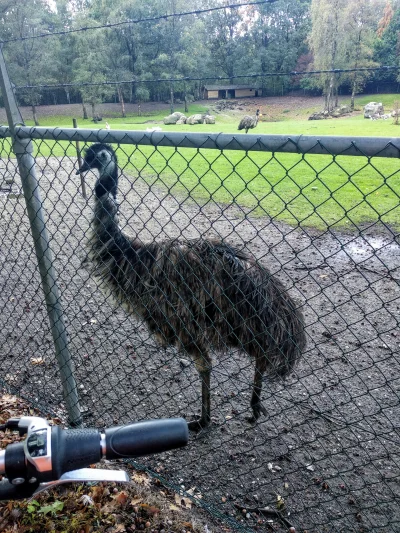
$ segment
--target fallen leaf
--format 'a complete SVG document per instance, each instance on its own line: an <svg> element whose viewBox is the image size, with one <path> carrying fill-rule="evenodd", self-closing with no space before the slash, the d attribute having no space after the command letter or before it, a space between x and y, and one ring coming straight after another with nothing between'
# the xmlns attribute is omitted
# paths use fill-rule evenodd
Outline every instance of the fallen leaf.
<svg viewBox="0 0 400 533"><path fill-rule="evenodd" d="M171 503L169 507L171 511L179 511L181 510L180 507L175 506L177 505L172 504Z"/></svg>
<svg viewBox="0 0 400 533"><path fill-rule="evenodd" d="M91 491L92 495L92 499L96 502L99 502L104 495L105 487L101 485L97 485L93 487L92 487Z"/></svg>
<svg viewBox="0 0 400 533"><path fill-rule="evenodd" d="M126 532L126 529L124 524L119 524L114 528L113 528L112 532L115 533L121 533Z"/></svg>
<svg viewBox="0 0 400 533"><path fill-rule="evenodd" d="M183 507L187 509L191 509L192 505L192 501L190 499L180 495L179 494L175 494L175 502L182 507Z"/></svg>
<svg viewBox="0 0 400 533"><path fill-rule="evenodd" d="M110 514L115 512L115 505L114 501L106 503L104 506L102 506L100 510L102 514Z"/></svg>
<svg viewBox="0 0 400 533"><path fill-rule="evenodd" d="M145 485L146 486L150 486L151 484L151 480L147 474L139 472L135 472L131 478L132 480L133 481L139 484Z"/></svg>
<svg viewBox="0 0 400 533"><path fill-rule="evenodd" d="M30 359L31 364L36 365L40 365L45 363L45 359L42 357L38 357L36 358L34 357Z"/></svg>
<svg viewBox="0 0 400 533"><path fill-rule="evenodd" d="M121 491L116 495L114 499L117 504L122 506L126 504L128 499L128 495L125 491Z"/></svg>
<svg viewBox="0 0 400 533"><path fill-rule="evenodd" d="M285 502L283 498L278 494L277 495L277 501L276 506L278 510L282 510L284 508L285 504Z"/></svg>

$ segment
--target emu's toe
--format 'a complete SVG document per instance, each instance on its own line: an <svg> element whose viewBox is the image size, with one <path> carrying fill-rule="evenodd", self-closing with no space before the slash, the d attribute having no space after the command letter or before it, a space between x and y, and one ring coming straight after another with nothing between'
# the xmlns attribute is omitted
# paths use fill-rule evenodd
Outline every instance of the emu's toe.
<svg viewBox="0 0 400 533"><path fill-rule="evenodd" d="M260 401L256 403L252 405L253 415L249 417L248 418L247 420L252 423L255 423L258 419L261 414L267 415L267 411Z"/></svg>

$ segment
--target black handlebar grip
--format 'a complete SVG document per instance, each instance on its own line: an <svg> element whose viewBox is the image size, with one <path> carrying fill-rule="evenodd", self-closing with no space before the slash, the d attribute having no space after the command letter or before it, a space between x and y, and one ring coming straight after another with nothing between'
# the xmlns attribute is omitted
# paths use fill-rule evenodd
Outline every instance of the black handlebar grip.
<svg viewBox="0 0 400 533"><path fill-rule="evenodd" d="M119 426L111 428L105 430L106 442L106 458L111 459L143 456L158 453L172 449L182 447L186 445L188 441L188 426L186 421L182 418L174 418L172 419L149 420L138 422L125 426Z"/></svg>
<svg viewBox="0 0 400 533"><path fill-rule="evenodd" d="M101 458L100 432L96 429L70 429L64 430L55 425L52 429L52 436L51 443L52 449L53 479L59 479L63 473L81 468L87 467L92 464L99 462Z"/></svg>
<svg viewBox="0 0 400 533"><path fill-rule="evenodd" d="M18 500L28 498L32 496L39 484L38 482L33 484L29 483L25 483L18 485L11 484L7 479L3 479L0 483L0 501L7 500Z"/></svg>
<svg viewBox="0 0 400 533"><path fill-rule="evenodd" d="M21 442L16 442L8 445L5 451L4 459L5 467L5 473L7 478L11 481L16 478L26 479L27 473L26 461L23 443Z"/></svg>

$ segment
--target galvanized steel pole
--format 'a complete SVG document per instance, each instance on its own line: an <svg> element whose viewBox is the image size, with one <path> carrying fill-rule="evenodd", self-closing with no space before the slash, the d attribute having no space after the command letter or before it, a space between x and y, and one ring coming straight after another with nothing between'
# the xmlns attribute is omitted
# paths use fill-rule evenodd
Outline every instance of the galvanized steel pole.
<svg viewBox="0 0 400 533"><path fill-rule="evenodd" d="M53 260L44 219L43 204L41 199L39 186L36 175L32 141L28 139L21 139L16 134L16 127L24 123L16 102L1 48L0 49L0 83L9 125L13 141L13 150L16 155L33 239L51 328L64 396L70 424L74 426L80 426L82 422L76 383L74 376L74 365L68 348L67 333L64 321L56 275L53 265Z"/></svg>

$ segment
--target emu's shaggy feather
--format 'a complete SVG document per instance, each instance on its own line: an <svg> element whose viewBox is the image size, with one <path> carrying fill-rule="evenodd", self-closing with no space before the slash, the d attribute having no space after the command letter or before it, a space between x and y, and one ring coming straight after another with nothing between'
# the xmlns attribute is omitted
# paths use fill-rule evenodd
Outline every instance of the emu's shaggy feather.
<svg viewBox="0 0 400 533"><path fill-rule="evenodd" d="M258 123L260 115L260 111L261 110L257 109L255 116L245 115L241 120L239 124L238 129L239 130L245 129L247 134L249 129L252 129L256 127Z"/></svg>
<svg viewBox="0 0 400 533"><path fill-rule="evenodd" d="M266 371L271 377L285 376L293 367L305 345L302 315L280 282L250 256L227 244L211 240L169 240L147 244L129 238L119 230L116 198L118 175L117 160L112 148L103 144L94 144L87 150L81 171L97 167L99 174L95 189L95 208L91 228L89 257L92 261L94 274L106 294L111 295L130 313L142 317L151 331L164 346L174 345L191 356L202 379L202 415L200 420L190 424L191 428L208 425L210 418L210 382L211 360L209 354L211 347L220 350L238 346L255 360L256 370L251 404L255 421L263 410L260 400L262 377Z"/></svg>

